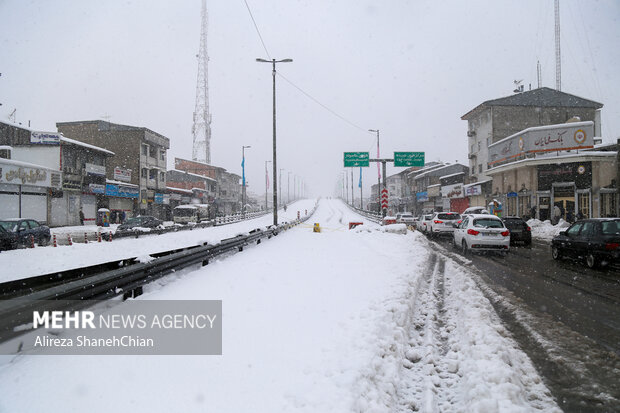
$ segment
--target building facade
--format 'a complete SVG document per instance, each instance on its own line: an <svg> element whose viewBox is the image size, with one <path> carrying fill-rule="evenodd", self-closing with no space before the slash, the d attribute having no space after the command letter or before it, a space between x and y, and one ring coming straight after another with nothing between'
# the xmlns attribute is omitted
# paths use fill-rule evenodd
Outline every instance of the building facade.
<svg viewBox="0 0 620 413"><path fill-rule="evenodd" d="M124 212L127 217L135 214L152 215L162 219L170 218L169 196L166 192L167 151L169 147L169 139L147 128L116 124L98 120L95 121L60 122L56 124L60 133L69 138L104 148L115 152L115 156L111 158L106 166L106 192L108 203L107 207L114 212Z"/></svg>

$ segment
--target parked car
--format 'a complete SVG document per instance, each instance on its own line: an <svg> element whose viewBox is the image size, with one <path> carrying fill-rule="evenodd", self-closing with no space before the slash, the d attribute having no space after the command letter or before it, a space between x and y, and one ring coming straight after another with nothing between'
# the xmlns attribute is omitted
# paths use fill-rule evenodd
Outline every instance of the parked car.
<svg viewBox="0 0 620 413"><path fill-rule="evenodd" d="M396 223L403 223L407 225L412 225L415 223L415 219L411 213L397 213L396 216Z"/></svg>
<svg viewBox="0 0 620 413"><path fill-rule="evenodd" d="M13 249L17 248L17 235L4 229L4 227L0 225L0 251Z"/></svg>
<svg viewBox="0 0 620 413"><path fill-rule="evenodd" d="M31 236L34 237L34 240L38 245L43 246L48 245L51 238L50 230L48 226L40 224L39 222L33 219L21 218L14 218L0 220L0 226L2 226L4 230L13 234L14 239L13 241L16 247L25 246L31 242Z"/></svg>
<svg viewBox="0 0 620 413"><path fill-rule="evenodd" d="M451 236L455 229L454 223L455 225L461 220L461 214L454 212L437 212L433 214L433 216L427 226L428 230L428 234L432 237L447 235Z"/></svg>
<svg viewBox="0 0 620 413"><path fill-rule="evenodd" d="M552 241L552 257L557 260L566 257L575 258L581 260L585 260L586 265L590 268L594 268L603 263L609 263L618 261L620 254L620 218L598 218L596 219L588 219L579 221L573 224L565 231L560 232Z"/></svg>
<svg viewBox="0 0 620 413"><path fill-rule="evenodd" d="M432 219L433 218L433 214L426 214L420 216L418 222L418 228L422 233L426 234L428 231L428 225Z"/></svg>
<svg viewBox="0 0 620 413"><path fill-rule="evenodd" d="M124 223L118 226L117 231L126 231L133 230L137 228L157 228L161 226L163 227L163 222L157 218L152 216L138 216L130 218Z"/></svg>
<svg viewBox="0 0 620 413"><path fill-rule="evenodd" d="M501 218L507 228L510 232L510 239L511 243L521 242L525 245L530 245L532 240L531 235L531 229L523 219L519 217L513 217L510 216L506 217Z"/></svg>
<svg viewBox="0 0 620 413"><path fill-rule="evenodd" d="M453 243L456 248L460 248L465 256L470 250L481 251L493 251L508 252L510 247L510 232L501 219L495 216L487 214L475 214L471 215L467 215L454 231Z"/></svg>

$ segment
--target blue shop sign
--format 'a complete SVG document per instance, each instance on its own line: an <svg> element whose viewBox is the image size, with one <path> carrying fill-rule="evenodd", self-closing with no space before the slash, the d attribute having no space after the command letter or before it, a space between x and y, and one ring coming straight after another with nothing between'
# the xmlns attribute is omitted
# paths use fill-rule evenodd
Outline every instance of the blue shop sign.
<svg viewBox="0 0 620 413"><path fill-rule="evenodd" d="M134 188L122 187L118 185L107 184L105 194L108 196L120 197L129 198L139 198L139 192L138 188Z"/></svg>
<svg viewBox="0 0 620 413"><path fill-rule="evenodd" d="M154 203L157 204L163 204L164 202L164 195L159 193L155 193L154 196Z"/></svg>
<svg viewBox="0 0 620 413"><path fill-rule="evenodd" d="M507 197L511 198L512 197L518 197L518 194L515 192L509 192L508 194L507 192Z"/></svg>
<svg viewBox="0 0 620 413"><path fill-rule="evenodd" d="M417 192L416 194L416 198L417 202L426 202L429 200L428 195L426 191L422 192Z"/></svg>

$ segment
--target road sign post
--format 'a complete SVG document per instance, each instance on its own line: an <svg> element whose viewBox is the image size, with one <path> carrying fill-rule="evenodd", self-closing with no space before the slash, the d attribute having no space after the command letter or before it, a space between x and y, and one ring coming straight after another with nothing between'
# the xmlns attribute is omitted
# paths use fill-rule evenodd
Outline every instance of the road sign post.
<svg viewBox="0 0 620 413"><path fill-rule="evenodd" d="M344 167L369 167L369 152L344 152Z"/></svg>
<svg viewBox="0 0 620 413"><path fill-rule="evenodd" d="M394 152L394 167L423 167L425 163L425 152Z"/></svg>

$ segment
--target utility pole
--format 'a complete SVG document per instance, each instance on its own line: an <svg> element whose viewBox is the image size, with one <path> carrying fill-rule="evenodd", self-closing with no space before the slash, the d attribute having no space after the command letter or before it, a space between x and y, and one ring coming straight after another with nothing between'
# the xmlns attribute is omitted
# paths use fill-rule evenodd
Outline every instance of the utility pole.
<svg viewBox="0 0 620 413"><path fill-rule="evenodd" d="M292 62L292 59L288 59L276 60L277 59L268 60L257 58L256 61L266 63L272 63L273 95L273 174L275 178L277 170L276 133L276 63ZM277 209L277 184L274 178L273 199L274 204L273 211L273 222L276 227L278 224Z"/></svg>
<svg viewBox="0 0 620 413"><path fill-rule="evenodd" d="M281 173L284 168L281 168L279 171L279 187L282 188L282 178ZM280 194L279 205L282 205L282 191L281 189Z"/></svg>
<svg viewBox="0 0 620 413"><path fill-rule="evenodd" d="M241 211L243 216L245 216L245 209L246 189L245 168L245 159L244 152L245 148L251 148L251 146L242 146L242 164L241 162L242 170L242 205L241 207L242 211Z"/></svg>
<svg viewBox="0 0 620 413"><path fill-rule="evenodd" d="M363 174L362 167L360 167L360 179L359 183L360 189L360 209L364 210L363 209Z"/></svg>
<svg viewBox="0 0 620 413"><path fill-rule="evenodd" d="M268 194L269 180L268 173L267 164L271 162L272 161L265 161L265 206L265 211L269 210L268 209Z"/></svg>
<svg viewBox="0 0 620 413"><path fill-rule="evenodd" d="M381 174L379 165L377 163L378 172L378 176L377 197L377 201L378 207L377 212L380 213L381 211L381 194L380 196L381 188ZM367 131L376 133L377 139L377 158L380 158L380 133L379 129L370 129ZM385 163L384 165L384 174L385 172Z"/></svg>
<svg viewBox="0 0 620 413"><path fill-rule="evenodd" d="M560 35L560 21L559 0L554 0L555 24L555 46L556 68L556 90L561 92L561 58Z"/></svg>
<svg viewBox="0 0 620 413"><path fill-rule="evenodd" d="M354 197L354 185L353 180L354 182L353 175L353 169L351 168L351 205L354 209L355 208Z"/></svg>

